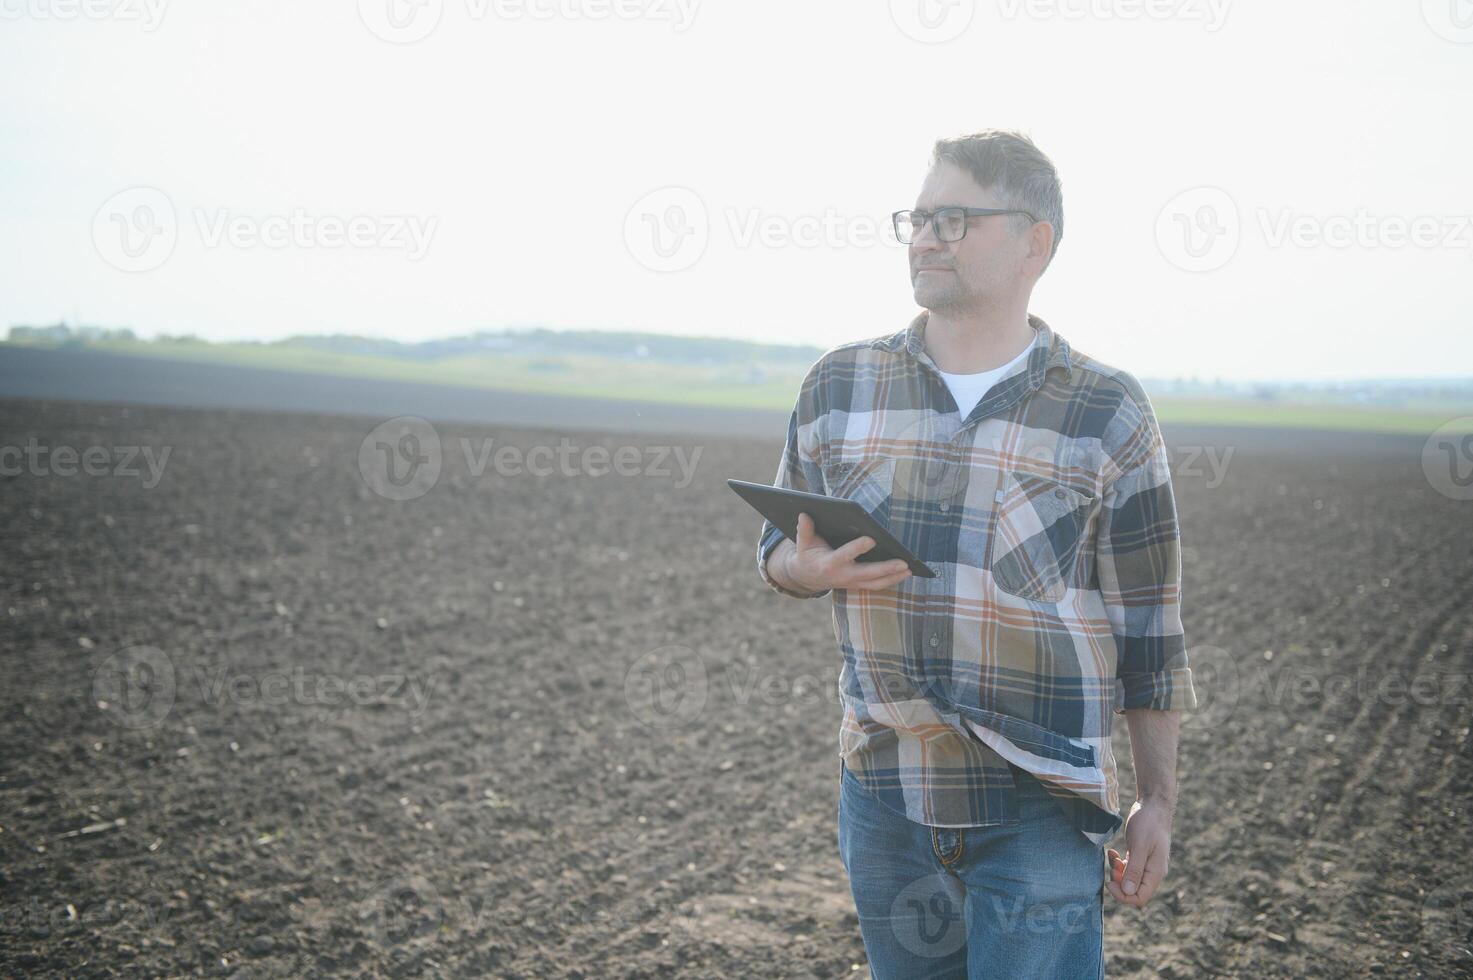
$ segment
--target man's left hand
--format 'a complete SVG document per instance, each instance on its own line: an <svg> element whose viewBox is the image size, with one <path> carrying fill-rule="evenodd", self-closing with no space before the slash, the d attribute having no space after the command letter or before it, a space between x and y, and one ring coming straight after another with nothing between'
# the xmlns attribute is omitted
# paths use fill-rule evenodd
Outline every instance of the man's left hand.
<svg viewBox="0 0 1473 980"><path fill-rule="evenodd" d="M1124 858L1114 848L1107 848L1112 872L1106 887L1118 902L1137 908L1144 908L1160 886L1168 870L1172 816L1171 809L1163 803L1137 800L1126 819L1124 830L1126 850Z"/></svg>

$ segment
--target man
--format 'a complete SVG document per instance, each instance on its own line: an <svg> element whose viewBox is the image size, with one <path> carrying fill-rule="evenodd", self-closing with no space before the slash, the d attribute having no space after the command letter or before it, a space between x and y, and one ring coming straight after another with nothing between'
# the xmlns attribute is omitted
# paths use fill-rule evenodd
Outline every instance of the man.
<svg viewBox="0 0 1473 980"><path fill-rule="evenodd" d="M1121 903L1142 909L1168 873L1179 710L1196 706L1180 618L1179 534L1166 450L1148 398L1134 377L1077 351L1027 308L1033 287L1056 253L1063 229L1061 186L1051 161L1020 133L988 131L938 142L914 209L894 215L920 313L900 332L831 349L807 372L791 419L776 485L858 500L939 576L913 578L903 562L861 560L875 542L864 537L832 550L803 515L795 543L765 522L759 539L758 570L773 590L801 599L832 595L835 630L842 656L838 838L874 977L1103 977L1101 901L1106 888ZM1138 797L1122 822L1110 732L1114 713L1127 717ZM1125 854L1104 847L1123 825Z"/></svg>

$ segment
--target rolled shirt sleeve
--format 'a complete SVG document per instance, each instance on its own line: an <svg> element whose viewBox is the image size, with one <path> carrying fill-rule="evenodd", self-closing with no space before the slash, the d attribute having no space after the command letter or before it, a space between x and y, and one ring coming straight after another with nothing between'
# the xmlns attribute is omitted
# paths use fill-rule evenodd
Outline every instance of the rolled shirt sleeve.
<svg viewBox="0 0 1473 980"><path fill-rule="evenodd" d="M812 391L812 372L810 372L796 406L790 417L785 446L773 485L782 488L824 494L824 483L814 441L812 418L800 418L808 401L807 397ZM803 599L819 598L830 593L830 589L812 593L802 593L785 588L774 579L767 568L768 559L785 536L782 531L765 518L759 535L757 565L761 578L774 590L786 596Z"/></svg>
<svg viewBox="0 0 1473 980"><path fill-rule="evenodd" d="M1096 542L1096 564L1099 586L1117 648L1115 712L1133 709L1177 710L1197 708L1181 618L1181 566L1180 537L1167 450L1150 406L1142 398L1131 439L1136 461L1112 480L1104 492Z"/></svg>

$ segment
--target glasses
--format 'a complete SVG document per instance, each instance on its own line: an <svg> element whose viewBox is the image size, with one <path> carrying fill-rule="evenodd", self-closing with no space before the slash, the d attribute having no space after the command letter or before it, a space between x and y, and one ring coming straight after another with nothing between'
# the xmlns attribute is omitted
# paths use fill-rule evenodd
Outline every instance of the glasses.
<svg viewBox="0 0 1473 980"><path fill-rule="evenodd" d="M944 207L931 212L920 210L901 210L892 214L895 233L901 243L909 245L929 221L939 241L946 242L960 241L965 235L968 221L971 217L1011 214L1023 214L1035 222L1039 221L1030 211L1014 209L978 208L964 207Z"/></svg>

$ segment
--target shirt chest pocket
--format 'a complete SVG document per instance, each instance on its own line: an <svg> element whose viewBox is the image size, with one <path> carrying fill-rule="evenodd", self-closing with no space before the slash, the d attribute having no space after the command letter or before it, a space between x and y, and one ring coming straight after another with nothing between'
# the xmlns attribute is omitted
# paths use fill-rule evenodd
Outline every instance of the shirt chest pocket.
<svg viewBox="0 0 1473 980"><path fill-rule="evenodd" d="M888 457L833 459L823 467L825 491L828 496L854 500L883 523L888 523L889 504L892 493L895 461Z"/></svg>
<svg viewBox="0 0 1473 980"><path fill-rule="evenodd" d="M1064 598L1080 549L1086 544L1085 533L1098 498L1085 494L1052 480L1025 472L1013 471L1006 473L996 496L996 518L993 532L989 539L987 565L998 588L1009 595L1035 601L1056 602Z"/></svg>

